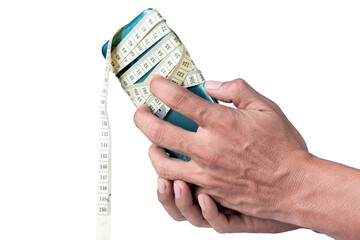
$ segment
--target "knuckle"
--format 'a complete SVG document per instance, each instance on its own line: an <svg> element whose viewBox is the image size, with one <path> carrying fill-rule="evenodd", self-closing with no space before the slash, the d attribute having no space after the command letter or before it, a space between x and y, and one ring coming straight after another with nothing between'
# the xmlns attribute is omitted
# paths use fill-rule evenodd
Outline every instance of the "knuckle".
<svg viewBox="0 0 360 240"><path fill-rule="evenodd" d="M160 125L156 123L153 123L149 126L148 137L152 142L158 143L162 143L162 142L164 138L164 130Z"/></svg>
<svg viewBox="0 0 360 240"><path fill-rule="evenodd" d="M152 161L155 163L153 164L155 169L159 176L166 178L167 174L167 171L165 167L164 166L164 165L160 159L160 161L159 160L155 161Z"/></svg>
<svg viewBox="0 0 360 240"><path fill-rule="evenodd" d="M244 80L240 78L234 80L233 84L235 85L233 87L232 85L230 91L234 96L237 95L245 93L251 89L251 88L248 83Z"/></svg>
<svg viewBox="0 0 360 240"><path fill-rule="evenodd" d="M234 82L238 89L242 89L246 87L247 87L248 84L247 83L244 79L239 78L235 80L234 81Z"/></svg>
<svg viewBox="0 0 360 240"><path fill-rule="evenodd" d="M163 160L164 161L160 156L159 158L151 157L150 159L153 166L155 170L160 177L166 178L167 174L167 169L164 165L164 164Z"/></svg>
<svg viewBox="0 0 360 240"><path fill-rule="evenodd" d="M272 100L267 98L268 103L270 106L271 107L272 107L274 111L281 112L282 112L281 108Z"/></svg>
<svg viewBox="0 0 360 240"><path fill-rule="evenodd" d="M179 89L177 89L171 94L169 94L169 101L170 101L172 105L176 106L184 102L186 99L187 98L183 91Z"/></svg>
<svg viewBox="0 0 360 240"><path fill-rule="evenodd" d="M204 106L200 105L199 104L196 108L197 112L197 115L201 117L202 122L206 124L207 123L212 123L214 120L214 115L213 111L209 111L209 109Z"/></svg>
<svg viewBox="0 0 360 240"><path fill-rule="evenodd" d="M237 119L234 113L235 113L234 109L230 108L222 107L224 106L218 106L222 108L220 108L216 111L214 111L212 125L217 131L227 134L227 130L232 130L237 123Z"/></svg>
<svg viewBox="0 0 360 240"><path fill-rule="evenodd" d="M158 161L157 162L157 166L155 168L156 171L160 177L167 179L172 179L170 180L178 179L179 177L178 173L175 172L170 170L169 169L168 165L166 163L167 159L162 159Z"/></svg>
<svg viewBox="0 0 360 240"><path fill-rule="evenodd" d="M208 174L207 174L203 176L200 184L201 184L202 187L206 189L210 189L210 188L214 187L215 183L214 185L214 177Z"/></svg>
<svg viewBox="0 0 360 240"><path fill-rule="evenodd" d="M148 152L148 156L151 160L157 156L158 156L155 151L156 151L157 147L155 144L151 144L151 146L149 148Z"/></svg>
<svg viewBox="0 0 360 240"><path fill-rule="evenodd" d="M227 233L226 229L222 227L214 227L214 230L218 233L223 234Z"/></svg>
<svg viewBox="0 0 360 240"><path fill-rule="evenodd" d="M177 142L178 140L179 147L183 152L188 154L189 155L193 155L197 150L197 146L193 141L189 140L188 136L180 135L177 136Z"/></svg>
<svg viewBox="0 0 360 240"><path fill-rule="evenodd" d="M141 116L140 118L141 113L139 109L137 109L133 117L133 120L136 126L139 126L139 122L141 118Z"/></svg>
<svg viewBox="0 0 360 240"><path fill-rule="evenodd" d="M237 125L238 114L237 116L238 112L235 109L217 104L211 105L211 109L209 108L204 107L203 110L198 112L198 115L201 116L202 122L206 125L210 127L214 130L219 132L224 133L224 130L228 130L233 128L236 123Z"/></svg>
<svg viewBox="0 0 360 240"><path fill-rule="evenodd" d="M215 153L214 153L209 149L208 151L204 151L202 154L201 158L203 159L204 163L205 164L207 168L212 169L216 169L218 166L219 156Z"/></svg>

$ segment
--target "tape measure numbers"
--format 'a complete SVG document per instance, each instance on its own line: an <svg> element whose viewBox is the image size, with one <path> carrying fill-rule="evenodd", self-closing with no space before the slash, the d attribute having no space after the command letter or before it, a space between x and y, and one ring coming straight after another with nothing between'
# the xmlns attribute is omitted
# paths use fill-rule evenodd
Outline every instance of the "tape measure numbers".
<svg viewBox="0 0 360 240"><path fill-rule="evenodd" d="M167 25L164 18L155 10L150 10L146 14L115 48L111 49L111 39L108 43L106 57L104 81L101 94L100 111L101 119L100 146L98 164L98 183L97 240L110 240L111 210L111 143L110 128L106 106L109 75L110 67L119 80L122 87L136 107L142 104L147 104L153 113L163 119L171 109L157 98L151 94L148 82L150 74L158 74L177 84L187 88L195 86L205 82L204 78L199 69L197 69L184 45L178 37Z"/></svg>
<svg viewBox="0 0 360 240"><path fill-rule="evenodd" d="M101 121L100 132L99 151L98 160L98 185L97 192L98 190L97 215L97 240L110 240L111 214L111 134L107 110L107 97L109 76L110 64L110 57L111 41L107 49L105 64L105 70L103 84L101 91L100 104L100 117Z"/></svg>
<svg viewBox="0 0 360 240"><path fill-rule="evenodd" d="M184 45L172 30L167 25L164 18L155 10L150 10L143 18L131 31L111 52L111 64L115 75L117 75L141 55L145 53L137 62L123 73L119 78L121 85L136 106L146 103L155 114L163 118L169 110L162 102L151 94L148 84L149 72L152 74L158 74L182 86L187 87L198 85L205 81L200 71L196 67L190 57ZM137 82L142 79L140 83ZM148 75L143 79L145 75Z"/></svg>

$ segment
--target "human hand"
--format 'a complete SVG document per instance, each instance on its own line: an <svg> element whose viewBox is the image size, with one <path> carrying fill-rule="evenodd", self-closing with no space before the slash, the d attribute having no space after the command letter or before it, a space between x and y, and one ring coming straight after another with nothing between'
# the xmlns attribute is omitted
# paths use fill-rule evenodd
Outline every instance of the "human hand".
<svg viewBox="0 0 360 240"><path fill-rule="evenodd" d="M211 228L220 233L238 233L242 232L253 233L278 233L297 229L298 227L290 224L284 223L269 219L263 219L250 216L219 206L217 206L213 199L206 194L201 194L197 196L198 202L193 197L190 186L182 180L177 180L173 182L169 180L158 177L158 198L167 212L175 220L180 221L187 220L194 226Z"/></svg>
<svg viewBox="0 0 360 240"><path fill-rule="evenodd" d="M297 203L294 195L305 171L308 158L307 147L301 136L288 120L277 105L254 90L245 81L240 79L225 83L213 82L207 82L205 86L208 94L214 98L224 102L233 102L236 108L232 108L208 102L185 89L159 76L154 76L150 84L151 92L172 109L186 116L199 124L197 132L190 132L173 125L154 116L146 105L140 106L134 117L135 125L155 144L150 148L149 155L153 165L159 176L172 180L181 180L196 185L198 193L204 193L210 196L221 205L248 215L266 219L282 220L291 221L291 208ZM191 162L186 162L168 157L164 152L161 147L169 149L191 157Z"/></svg>

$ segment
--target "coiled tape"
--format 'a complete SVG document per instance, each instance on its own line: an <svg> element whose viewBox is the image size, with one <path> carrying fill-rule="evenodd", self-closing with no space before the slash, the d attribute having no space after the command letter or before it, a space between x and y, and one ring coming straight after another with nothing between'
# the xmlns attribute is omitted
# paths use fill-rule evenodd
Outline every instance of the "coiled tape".
<svg viewBox="0 0 360 240"><path fill-rule="evenodd" d="M204 78L199 69L197 69L184 45L178 37L167 25L164 18L155 10L148 10L146 14L126 36L116 46L112 46L111 42L113 38L108 42L106 54L105 69L103 84L101 92L100 109L101 123L100 134L98 166L98 192L97 215L97 240L110 240L111 210L111 135L107 109L107 96L109 76L109 72L111 69L119 79L122 87L131 99L135 106L146 104L150 107L151 111L159 117L163 119L170 110L164 103L151 94L148 82L150 74L158 74L186 88L195 86L205 82Z"/></svg>

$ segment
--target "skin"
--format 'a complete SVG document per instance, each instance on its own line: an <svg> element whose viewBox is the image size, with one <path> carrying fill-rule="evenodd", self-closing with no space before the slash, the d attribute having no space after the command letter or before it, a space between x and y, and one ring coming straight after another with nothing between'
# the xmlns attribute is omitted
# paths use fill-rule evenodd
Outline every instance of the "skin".
<svg viewBox="0 0 360 240"><path fill-rule="evenodd" d="M305 141L276 104L257 92L241 79L223 83L209 80L204 86L210 96L221 101L234 104L234 108L208 102L187 90L155 74L149 82L152 93L172 109L184 115L199 124L198 132L190 132L173 125L154 116L146 105L140 106L134 116L134 123L149 139L153 144L149 151L149 156L158 175L158 198L170 215L176 220L187 220L197 227L212 227L219 233L248 232L262 232L275 233L292 230L301 227L308 228L328 235L334 238L347 240L360 239L360 203L360 171L346 166L318 158L308 152ZM191 157L191 162L186 162L171 158L166 154L163 147Z"/></svg>

